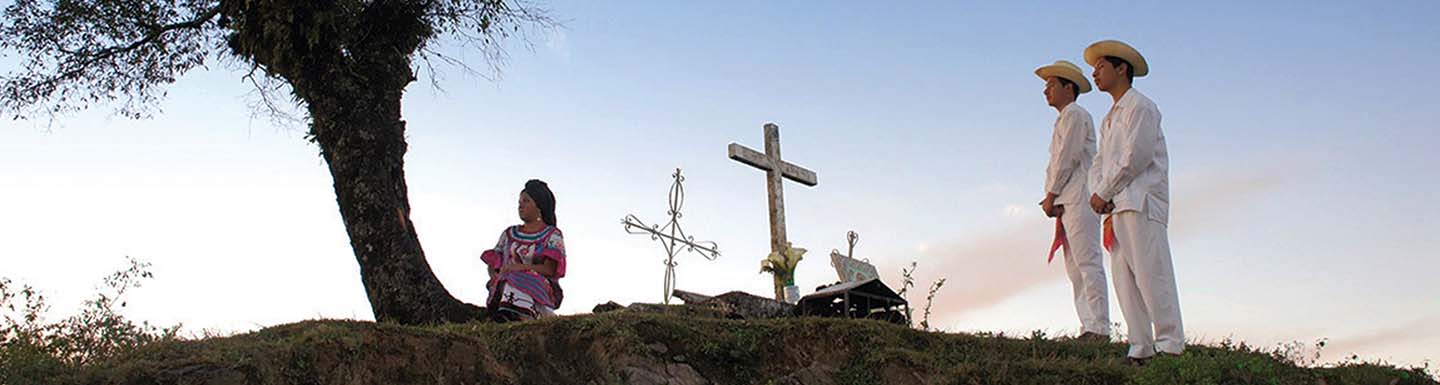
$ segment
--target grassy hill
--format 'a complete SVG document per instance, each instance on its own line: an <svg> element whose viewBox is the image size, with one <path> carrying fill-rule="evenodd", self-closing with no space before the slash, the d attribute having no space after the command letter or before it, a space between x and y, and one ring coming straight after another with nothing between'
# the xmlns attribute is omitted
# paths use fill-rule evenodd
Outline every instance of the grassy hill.
<svg viewBox="0 0 1440 385"><path fill-rule="evenodd" d="M675 311L652 313L620 311L509 324L480 323L419 327L351 321L305 321L229 337L153 343L118 358L72 372L43 374L44 379L13 372L8 378L44 384L702 384L1325 384L1438 384L1420 370L1365 364L1328 368L1300 368L1267 354L1243 348L1194 346L1181 358L1158 358L1141 369L1123 363L1124 345L1063 340L925 332L876 321L811 318L735 320Z"/></svg>

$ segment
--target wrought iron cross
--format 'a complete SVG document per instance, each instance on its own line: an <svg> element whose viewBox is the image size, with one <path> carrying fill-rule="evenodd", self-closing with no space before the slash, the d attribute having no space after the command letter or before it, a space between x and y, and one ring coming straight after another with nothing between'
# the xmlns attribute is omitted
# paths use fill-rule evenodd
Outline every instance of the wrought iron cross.
<svg viewBox="0 0 1440 385"><path fill-rule="evenodd" d="M714 260L720 256L717 243L710 241L695 241L693 236L686 235L678 222L679 218L683 216L680 211L684 202L683 177L678 167L672 176L674 180L669 193L669 209L667 213L670 217L670 221L663 226L647 225L632 214L623 218L621 222L627 232L631 234L644 235L649 235L651 239L660 241L667 254L667 258L664 262L666 267L663 303L668 304L674 288L675 276L674 268L678 264L674 261L675 255L682 251L688 251L696 253L709 260Z"/></svg>

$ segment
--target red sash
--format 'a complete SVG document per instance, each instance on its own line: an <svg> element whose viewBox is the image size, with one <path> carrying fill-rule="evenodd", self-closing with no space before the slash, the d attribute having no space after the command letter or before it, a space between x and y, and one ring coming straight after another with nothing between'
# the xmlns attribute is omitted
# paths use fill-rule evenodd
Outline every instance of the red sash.
<svg viewBox="0 0 1440 385"><path fill-rule="evenodd" d="M1053 262L1055 252L1063 247L1067 256L1070 252L1067 235L1061 220L1057 217L1054 239L1051 246L1047 263ZM1113 247L1118 242L1112 223L1113 214L1107 216L1103 222L1103 246L1107 252L1113 253Z"/></svg>
<svg viewBox="0 0 1440 385"><path fill-rule="evenodd" d="M1067 236L1062 222L1060 217L1056 217L1056 229L1054 239L1051 246L1047 263L1051 263L1057 250L1063 247L1067 256L1070 253Z"/></svg>
<svg viewBox="0 0 1440 385"><path fill-rule="evenodd" d="M1113 214L1106 216L1106 217L1103 223L1103 245L1107 252L1113 253L1113 248L1117 241L1116 235L1112 223Z"/></svg>

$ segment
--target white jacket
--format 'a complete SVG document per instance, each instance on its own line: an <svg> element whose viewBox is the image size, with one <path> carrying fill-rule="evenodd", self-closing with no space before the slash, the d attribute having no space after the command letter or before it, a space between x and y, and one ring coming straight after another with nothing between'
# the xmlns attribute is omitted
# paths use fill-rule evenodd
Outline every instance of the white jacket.
<svg viewBox="0 0 1440 385"><path fill-rule="evenodd" d="M1136 89L1131 88L1118 100L1107 114L1100 128L1101 143L1090 171L1090 188L1101 198L1115 203L1115 212L1134 210L1146 214L1149 219L1168 224L1169 195L1168 178L1168 154L1164 135L1161 129L1161 113L1151 100Z"/></svg>
<svg viewBox="0 0 1440 385"><path fill-rule="evenodd" d="M1088 173L1096 153L1096 143L1093 119L1087 111L1076 103L1071 103L1062 109L1055 122L1051 145L1049 162L1046 171L1045 192L1058 195L1053 203L1073 208L1088 207L1090 191L1087 185Z"/></svg>

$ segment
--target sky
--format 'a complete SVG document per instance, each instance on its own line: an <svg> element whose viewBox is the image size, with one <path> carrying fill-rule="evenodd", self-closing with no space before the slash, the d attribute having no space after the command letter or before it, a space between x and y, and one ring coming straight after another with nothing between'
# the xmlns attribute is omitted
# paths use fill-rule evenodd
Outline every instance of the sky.
<svg viewBox="0 0 1440 385"><path fill-rule="evenodd" d="M649 223L664 222L671 174L681 167L686 177L682 225L695 239L715 241L723 254L713 262L691 253L677 256L677 288L711 295L738 289L765 297L773 291L758 262L769 252L764 173L725 157L731 141L761 150L763 123L779 124L784 158L818 173L818 187L784 183L790 242L810 250L796 273L802 294L836 279L827 254L845 247L846 230L861 234L855 255L876 264L885 282L898 288L901 268L917 263L915 306L933 281L947 279L932 303L930 323L943 331L1072 334L1079 329L1062 263L1045 264L1051 226L1038 209L1055 110L1046 106L1035 68L1061 59L1081 64L1084 47L1102 38L1126 40L1146 57L1152 72L1134 83L1160 107L1170 155L1171 205L1170 238L1187 338L1208 344L1234 338L1261 347L1325 340L1322 363L1350 357L1432 367L1440 341L1440 240L1434 191L1440 188L1436 95L1440 57L1440 3L1434 2L1031 2L613 2L551 1L544 4L564 27L531 32L528 44L512 44L499 76L489 79L446 65L421 70L403 99L409 149L405 162L413 221L433 271L452 294L467 302L483 303L485 272L478 257L515 218L516 195L528 178L545 179L553 189L569 255L564 314L588 313L595 304L661 301L665 256L658 242L625 232L619 220L630 213ZM137 121L113 115L106 104L53 121L5 121L0 132L0 275L43 290L59 318L80 305L105 275L124 267L126 255L150 263L155 277L129 293L126 316L190 331L239 332L313 318L372 319L336 205L330 175L301 124L278 124L255 113L253 90L233 63L216 60L171 85L156 117ZM443 41L437 48L483 70L484 55ZM1110 97L1095 91L1077 101L1098 119L1109 109ZM9 51L0 63L8 73L19 60ZM1112 299L1111 319L1123 320Z"/></svg>

